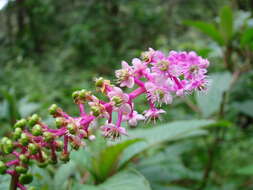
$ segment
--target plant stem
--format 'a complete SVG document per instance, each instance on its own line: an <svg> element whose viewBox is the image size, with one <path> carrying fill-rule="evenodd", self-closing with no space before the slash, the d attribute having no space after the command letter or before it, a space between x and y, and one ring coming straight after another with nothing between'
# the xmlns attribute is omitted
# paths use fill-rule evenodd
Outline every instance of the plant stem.
<svg viewBox="0 0 253 190"><path fill-rule="evenodd" d="M11 181L9 190L17 190L18 176L16 173L14 173L11 178Z"/></svg>

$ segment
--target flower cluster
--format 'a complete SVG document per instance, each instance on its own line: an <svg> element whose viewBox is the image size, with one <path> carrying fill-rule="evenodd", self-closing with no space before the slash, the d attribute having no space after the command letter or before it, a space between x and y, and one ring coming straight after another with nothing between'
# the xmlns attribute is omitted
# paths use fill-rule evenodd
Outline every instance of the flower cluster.
<svg viewBox="0 0 253 190"><path fill-rule="evenodd" d="M85 145L85 141L94 140L95 136L92 133L91 126L94 126L95 121L102 118L106 122L100 127L105 137L116 138L127 134L126 128L122 127L122 122L128 122L129 125L134 126L141 120L157 120L165 111L157 107L163 104L171 104L175 96L182 96L197 90L198 91L205 90L208 82L206 73L209 64L208 60L202 58L194 52L179 52L171 51L166 55L160 51L157 51L150 48L148 51L143 52L140 58L134 58L131 65L124 61L121 62L122 68L116 71L115 73L119 87L112 85L110 81L102 78L96 79L95 83L97 90L104 95L104 100L100 99L90 91L84 90L75 91L72 95L74 102L79 107L80 115L74 117L64 112L61 108L54 104L49 109L50 114L55 118L55 128L53 129L46 125L36 113L28 118L17 121L14 127L15 128L11 138L5 137L1 139L0 146L0 155L8 155L7 159L14 158L10 161L0 161L0 174L8 174L17 180L15 182L16 187L22 190L26 190L25 184L29 184L32 180L32 176L29 172L29 164L34 163L41 167L45 167L49 164L56 164L59 160L66 162L69 160L70 150L74 149L76 150ZM143 94L146 96L149 109L144 111L142 115L136 111L134 105L134 99ZM121 87L134 88L130 93L125 93ZM113 121L112 116L113 112L117 114L117 120Z"/></svg>

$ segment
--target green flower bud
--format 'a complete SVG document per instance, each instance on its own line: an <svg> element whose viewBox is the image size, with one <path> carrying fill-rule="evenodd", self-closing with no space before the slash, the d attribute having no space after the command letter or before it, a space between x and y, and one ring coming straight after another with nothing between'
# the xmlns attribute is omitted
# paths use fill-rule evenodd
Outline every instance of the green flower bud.
<svg viewBox="0 0 253 190"><path fill-rule="evenodd" d="M21 128L22 129L26 126L27 122L25 119L20 119L22 120L17 121L14 126L14 128Z"/></svg>
<svg viewBox="0 0 253 190"><path fill-rule="evenodd" d="M39 147L38 145L31 143L29 143L28 147L28 151L29 150L31 154L35 154L38 153Z"/></svg>
<svg viewBox="0 0 253 190"><path fill-rule="evenodd" d="M60 158L60 160L66 163L67 162L70 160L69 153L66 153L62 152Z"/></svg>
<svg viewBox="0 0 253 190"><path fill-rule="evenodd" d="M58 106L56 104L52 104L49 109L49 113L52 115L58 114L57 113Z"/></svg>
<svg viewBox="0 0 253 190"><path fill-rule="evenodd" d="M28 169L27 167L21 166L16 166L16 168L15 169L18 174L27 173Z"/></svg>
<svg viewBox="0 0 253 190"><path fill-rule="evenodd" d="M122 98L118 96L114 96L112 99L112 100L115 104L116 107L117 105L117 107L121 105L123 102Z"/></svg>
<svg viewBox="0 0 253 190"><path fill-rule="evenodd" d="M30 184L33 180L33 178L32 174L21 174L19 178L19 182L24 185L26 184Z"/></svg>
<svg viewBox="0 0 253 190"><path fill-rule="evenodd" d="M5 173L7 169L7 167L4 162L0 161L0 174L5 174Z"/></svg>
<svg viewBox="0 0 253 190"><path fill-rule="evenodd" d="M36 124L32 129L32 133L34 136L38 136L42 135L42 127L38 124Z"/></svg>
<svg viewBox="0 0 253 190"><path fill-rule="evenodd" d="M22 154L19 156L19 160L24 164L28 164L29 163L29 159L26 155Z"/></svg>
<svg viewBox="0 0 253 190"><path fill-rule="evenodd" d="M78 150L80 147L80 145L74 142L73 143L72 141L71 146L74 150Z"/></svg>
<svg viewBox="0 0 253 190"><path fill-rule="evenodd" d="M39 162L37 162L38 167L43 168L47 167L48 163L48 159L49 161L48 156L43 150L42 152L42 160Z"/></svg>
<svg viewBox="0 0 253 190"><path fill-rule="evenodd" d="M56 151L62 151L64 145L62 141L58 141L54 142L56 143Z"/></svg>
<svg viewBox="0 0 253 190"><path fill-rule="evenodd" d="M98 87L102 87L104 82L104 79L101 77L95 80L95 86Z"/></svg>
<svg viewBox="0 0 253 190"><path fill-rule="evenodd" d="M76 132L76 126L72 123L71 123L67 125L67 130L68 130L70 134L75 134Z"/></svg>
<svg viewBox="0 0 253 190"><path fill-rule="evenodd" d="M53 141L54 139L54 135L52 133L48 132L44 132L43 135L45 141L48 142L48 143Z"/></svg>
<svg viewBox="0 0 253 190"><path fill-rule="evenodd" d="M57 159L50 159L48 162L48 163L53 165L57 164Z"/></svg>
<svg viewBox="0 0 253 190"><path fill-rule="evenodd" d="M14 146L13 142L9 139L8 140L7 139L3 145L3 149L4 153L8 154L12 152L14 148Z"/></svg>
<svg viewBox="0 0 253 190"><path fill-rule="evenodd" d="M29 127L30 125L31 127L35 125L36 123L37 125L38 120L39 122L41 118L37 115L39 114L33 114L28 120Z"/></svg>
<svg viewBox="0 0 253 190"><path fill-rule="evenodd" d="M74 100L78 98L79 96L79 91L76 91L72 93L72 97Z"/></svg>
<svg viewBox="0 0 253 190"><path fill-rule="evenodd" d="M101 112L99 108L96 106L92 106L91 109L92 115L95 115L93 116L98 117L101 113L99 112Z"/></svg>
<svg viewBox="0 0 253 190"><path fill-rule="evenodd" d="M15 128L13 135L13 137L16 141L17 140L21 137L22 131L22 129L20 128Z"/></svg>
<svg viewBox="0 0 253 190"><path fill-rule="evenodd" d="M19 140L20 144L24 145L22 146L27 146L29 142L29 137L24 133L22 133L20 139Z"/></svg>
<svg viewBox="0 0 253 190"><path fill-rule="evenodd" d="M65 121L64 118L61 118L59 117L55 119L56 127L59 128L60 128L65 125Z"/></svg>

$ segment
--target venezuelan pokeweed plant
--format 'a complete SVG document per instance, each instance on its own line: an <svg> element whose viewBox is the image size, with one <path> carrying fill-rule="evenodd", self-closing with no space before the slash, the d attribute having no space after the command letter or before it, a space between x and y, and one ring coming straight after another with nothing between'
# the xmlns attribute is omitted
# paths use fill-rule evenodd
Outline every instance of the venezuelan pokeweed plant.
<svg viewBox="0 0 253 190"><path fill-rule="evenodd" d="M75 91L72 95L74 102L78 107L80 112L80 116L72 116L65 112L54 103L49 109L49 113L55 118L55 127L51 128L43 122L41 118L36 113L28 118L24 118L16 122L14 126L14 131L11 137L2 137L0 144L0 154L3 159L0 162L0 173L11 175L10 190L31 190L35 188L25 186L33 181L33 176L28 169L33 163L41 167L45 167L50 164L55 164L60 160L65 163L69 160L71 150L76 150L85 145L85 141L92 141L96 138L91 129L95 122L99 119L106 122L100 128L104 136L111 139L114 139L127 134L126 128L122 127L122 122L127 122L131 126L136 126L139 120L156 121L165 111L159 107L163 104L171 104L174 97L187 95L195 91L206 91L208 83L207 69L209 64L208 59L204 59L193 52L182 52L170 51L167 55L160 51L150 49L142 53L140 58L134 58L131 65L124 61L121 62L122 68L116 71L115 73L119 87L112 85L110 81L102 78L95 79L95 86L104 96L104 100L97 98L91 91L83 90ZM143 94L146 96L149 108L141 114L136 111L134 105L134 99ZM133 90L130 93L126 93L122 90L123 86ZM115 123L112 118L113 113L117 113L117 119Z"/></svg>

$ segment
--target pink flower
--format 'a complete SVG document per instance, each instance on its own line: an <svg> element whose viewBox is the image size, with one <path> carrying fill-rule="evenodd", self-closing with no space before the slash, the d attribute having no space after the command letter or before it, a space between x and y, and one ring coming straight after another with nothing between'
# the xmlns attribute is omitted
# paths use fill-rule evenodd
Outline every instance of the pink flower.
<svg viewBox="0 0 253 190"><path fill-rule="evenodd" d="M123 121L128 121L128 124L131 126L136 126L138 122L138 121L143 120L146 118L141 114L139 114L135 111L134 111L128 115L126 115L123 117Z"/></svg>
<svg viewBox="0 0 253 190"><path fill-rule="evenodd" d="M160 109L153 108L153 109L146 110L144 113L144 115L148 121L149 120L156 121L158 118L159 120L160 114L166 113L164 110Z"/></svg>
<svg viewBox="0 0 253 190"><path fill-rule="evenodd" d="M134 85L134 77L132 75L133 71L132 67L129 66L127 62L123 61L121 62L122 68L123 69L117 70L116 69L115 74L118 79L118 83L119 82L121 87L127 86L128 88L132 88Z"/></svg>
<svg viewBox="0 0 253 190"><path fill-rule="evenodd" d="M163 104L161 103L169 104L171 103L173 98L172 97L171 93L172 91L170 86L171 80L159 75L155 75L151 78L153 79L152 82L147 82L145 83L145 87L147 92L147 96L149 100L153 103L154 103Z"/></svg>
<svg viewBox="0 0 253 190"><path fill-rule="evenodd" d="M135 76L140 77L149 73L149 70L146 63L141 61L140 59L136 58L135 57L132 61L133 67L133 71L135 75Z"/></svg>
<svg viewBox="0 0 253 190"><path fill-rule="evenodd" d="M117 111L121 111L123 115L129 114L131 111L131 107L128 102L129 101L129 97L128 94L124 93L123 92L120 88L116 87L113 87L111 91L108 94L108 96L112 102L114 106L114 110Z"/></svg>
<svg viewBox="0 0 253 190"><path fill-rule="evenodd" d="M106 124L102 126L101 127L101 128L103 132L103 136L111 138L114 138L112 139L120 137L122 135L127 135L126 129L122 127L117 127L115 124L106 122Z"/></svg>

